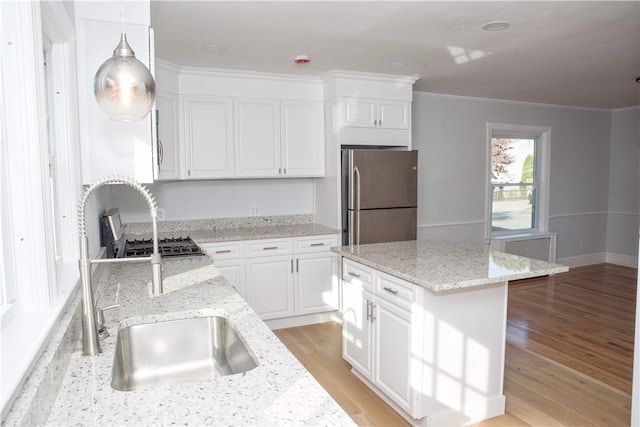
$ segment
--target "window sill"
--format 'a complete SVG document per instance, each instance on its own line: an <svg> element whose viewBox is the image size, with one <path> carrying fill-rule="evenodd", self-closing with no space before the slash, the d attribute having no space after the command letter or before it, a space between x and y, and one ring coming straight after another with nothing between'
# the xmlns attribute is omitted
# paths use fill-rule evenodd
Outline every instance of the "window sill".
<svg viewBox="0 0 640 427"><path fill-rule="evenodd" d="M61 292L57 296L48 309L32 312L28 312L15 305L10 306L10 310L3 312L1 317L2 323L0 353L1 358L0 367L2 374L2 383L0 391L0 398L2 406L2 419L5 419L12 406L15 399L19 394L26 380L54 334L61 318L75 294L74 289L77 289L79 274L76 263L67 263L61 268L60 283Z"/></svg>
<svg viewBox="0 0 640 427"><path fill-rule="evenodd" d="M557 232L529 231L516 230L512 232L502 232L493 234L487 239L494 240L517 240L525 238L545 237L556 236Z"/></svg>

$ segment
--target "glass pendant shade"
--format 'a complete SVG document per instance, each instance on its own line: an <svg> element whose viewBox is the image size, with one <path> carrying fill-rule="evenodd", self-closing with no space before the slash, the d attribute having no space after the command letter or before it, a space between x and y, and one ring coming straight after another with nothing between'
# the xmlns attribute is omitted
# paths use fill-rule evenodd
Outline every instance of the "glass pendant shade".
<svg viewBox="0 0 640 427"><path fill-rule="evenodd" d="M127 42L125 33L123 31L120 42L114 51L113 56L103 63L98 70L94 79L94 93L99 106L110 119L118 121L133 121L142 120L150 111L153 105L155 96L155 82L149 70L143 63L136 59L133 51Z"/></svg>

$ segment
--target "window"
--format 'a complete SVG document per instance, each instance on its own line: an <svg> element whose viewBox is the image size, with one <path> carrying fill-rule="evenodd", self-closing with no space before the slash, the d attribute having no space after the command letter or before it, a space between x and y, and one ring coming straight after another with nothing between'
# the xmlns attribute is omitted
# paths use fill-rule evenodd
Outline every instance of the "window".
<svg viewBox="0 0 640 427"><path fill-rule="evenodd" d="M0 2L0 105L0 231L2 235L0 246L0 279L1 367L3 386L0 393L3 417L23 382L27 377L33 361L46 343L78 282L77 251L77 234L74 220L75 204L81 190L79 175L79 149L74 36L74 26L62 2Z"/></svg>
<svg viewBox="0 0 640 427"><path fill-rule="evenodd" d="M489 162L488 235L547 231L548 203L548 148L550 128L501 124L489 124L488 128Z"/></svg>

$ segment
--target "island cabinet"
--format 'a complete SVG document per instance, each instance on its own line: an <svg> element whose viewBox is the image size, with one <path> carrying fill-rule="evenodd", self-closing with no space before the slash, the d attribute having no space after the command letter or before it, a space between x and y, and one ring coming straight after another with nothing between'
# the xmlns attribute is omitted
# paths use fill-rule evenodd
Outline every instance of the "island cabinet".
<svg viewBox="0 0 640 427"><path fill-rule="evenodd" d="M342 258L342 273L343 356L358 377L413 425L464 425L504 413L505 398L502 390L506 315L506 281L470 288L435 292L347 258Z"/></svg>
<svg viewBox="0 0 640 427"><path fill-rule="evenodd" d="M320 320L319 314L337 311L338 305L338 256L329 250L338 243L338 235L326 235L276 239L266 239L202 244L202 248L209 255L220 272L257 313L264 320L279 320L271 323L275 326L283 326L310 323Z"/></svg>
<svg viewBox="0 0 640 427"><path fill-rule="evenodd" d="M414 286L369 268L347 260L343 260L343 357L359 372L360 376L374 384L400 407L413 416L417 416L419 411L411 382L412 378L420 377L421 366L412 362L414 346L419 348L422 341L419 333L421 329L417 318L421 312L411 310L417 294Z"/></svg>

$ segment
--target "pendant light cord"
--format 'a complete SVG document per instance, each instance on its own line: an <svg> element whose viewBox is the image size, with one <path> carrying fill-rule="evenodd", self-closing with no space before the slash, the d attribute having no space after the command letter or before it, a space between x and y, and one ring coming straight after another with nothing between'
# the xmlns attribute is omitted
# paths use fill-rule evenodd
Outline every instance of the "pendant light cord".
<svg viewBox="0 0 640 427"><path fill-rule="evenodd" d="M121 0L121 16L122 34L126 33L125 32L125 28L124 13L124 0Z"/></svg>

